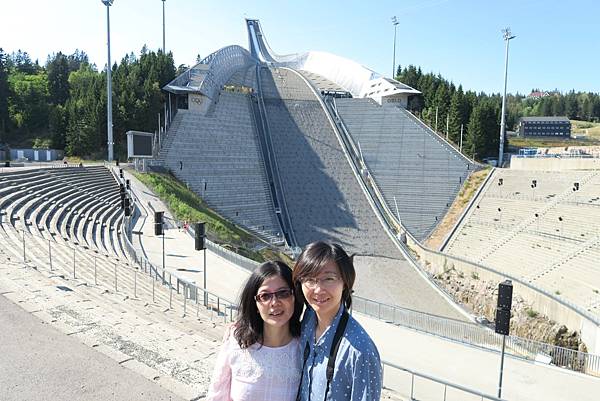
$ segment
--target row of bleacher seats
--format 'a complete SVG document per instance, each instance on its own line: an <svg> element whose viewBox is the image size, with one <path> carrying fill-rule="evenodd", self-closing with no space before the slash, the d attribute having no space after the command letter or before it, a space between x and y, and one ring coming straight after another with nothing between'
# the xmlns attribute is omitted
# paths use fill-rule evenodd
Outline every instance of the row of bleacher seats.
<svg viewBox="0 0 600 401"><path fill-rule="evenodd" d="M396 203L402 224L419 240L425 239L442 219L457 195L463 183L473 169L473 165L435 134L427 130L410 117L407 111L396 107L383 107L371 99L352 99L335 99L337 110L353 139L359 146L364 160L374 180L378 186L390 210L396 212Z"/></svg>
<svg viewBox="0 0 600 401"><path fill-rule="evenodd" d="M104 256L126 260L127 256L121 232L121 226L124 216L120 205L119 188L111 173L103 166L78 167L28 170L0 175L0 208L5 229L22 230L37 237L62 243L70 243Z"/></svg>
<svg viewBox="0 0 600 401"><path fill-rule="evenodd" d="M579 305L600 316L600 264L596 258L600 252L600 171L545 172L513 170L496 170L492 178L444 250L448 253L466 258L525 280ZM579 191L573 191L575 182L579 183ZM534 179L537 183L532 187Z"/></svg>
<svg viewBox="0 0 600 401"><path fill-rule="evenodd" d="M271 197L263 159L252 113L250 96L246 94L222 91L217 102L206 115L188 110L179 110L169 131L168 136L157 160L170 170L177 178L184 182L212 208L229 220L243 227L270 242L277 243L283 240ZM236 84L252 85L253 68L241 70L229 81Z"/></svg>
<svg viewBox="0 0 600 401"><path fill-rule="evenodd" d="M290 215L292 227L301 246L316 240L331 238L345 245L352 252L399 257L399 253L384 231L366 199L351 169L324 110L313 92L297 73L286 69L263 69L260 76L270 133L282 182L285 199Z"/></svg>

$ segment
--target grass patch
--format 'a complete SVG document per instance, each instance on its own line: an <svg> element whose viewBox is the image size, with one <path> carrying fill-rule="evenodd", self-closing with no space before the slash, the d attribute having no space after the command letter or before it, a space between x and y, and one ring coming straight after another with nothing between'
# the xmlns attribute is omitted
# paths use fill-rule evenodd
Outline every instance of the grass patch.
<svg viewBox="0 0 600 401"><path fill-rule="evenodd" d="M282 252L267 247L265 243L259 238L232 223L207 206L201 198L170 174L156 173L141 173L131 170L130 172L156 194L167 206L169 210L177 220L182 221L196 222L201 221L206 222L207 235L211 241L220 244L237 253L258 262L263 262L267 260L281 260L291 265L293 261Z"/></svg>
<svg viewBox="0 0 600 401"><path fill-rule="evenodd" d="M491 167L489 165L483 169L475 172L470 175L459 192L456 202L460 207L466 206L468 204L487 176Z"/></svg>
<svg viewBox="0 0 600 401"><path fill-rule="evenodd" d="M488 174L491 167L488 166L483 169L472 173L464 183L457 196L440 223L425 243L429 248L438 249L447 234L456 223L466 206L471 200L484 181Z"/></svg>
<svg viewBox="0 0 600 401"><path fill-rule="evenodd" d="M528 317L533 318L537 317L539 314L538 312L530 308L526 310L526 313Z"/></svg>
<svg viewBox="0 0 600 401"><path fill-rule="evenodd" d="M600 145L600 137L593 137L579 137L576 139L561 139L537 137L518 138L516 137L510 138L510 146L514 149L545 147L561 147L565 148L571 146L593 146Z"/></svg>
<svg viewBox="0 0 600 401"><path fill-rule="evenodd" d="M572 128L572 133L578 136L583 135L594 138L600 138L600 123L596 123L592 122L576 120L571 120Z"/></svg>

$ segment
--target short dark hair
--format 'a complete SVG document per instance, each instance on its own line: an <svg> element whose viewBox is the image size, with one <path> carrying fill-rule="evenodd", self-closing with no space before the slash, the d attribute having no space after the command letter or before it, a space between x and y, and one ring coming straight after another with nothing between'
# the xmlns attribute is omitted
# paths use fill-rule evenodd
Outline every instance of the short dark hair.
<svg viewBox="0 0 600 401"><path fill-rule="evenodd" d="M239 302L239 310L233 333L234 337L241 348L247 348L254 344L263 342L263 321L256 305L255 297L266 279L275 276L280 276L288 285L290 289L294 290L292 276L292 272L289 266L282 262L276 261L268 261L257 267L247 280L241 292ZM290 331L293 337L298 337L300 334L300 316L302 312L303 304L302 300L295 293L294 304L294 311L289 323Z"/></svg>
<svg viewBox="0 0 600 401"><path fill-rule="evenodd" d="M354 255L349 256L339 244L323 241L318 241L307 245L296 262L293 271L293 279L296 292L296 298L301 298L303 302L306 302L301 288L301 280L312 277L316 277L324 266L328 263L332 261L337 264L344 285L344 289L342 295L342 301L348 309L351 307L352 301L351 295L356 275L353 260Z"/></svg>

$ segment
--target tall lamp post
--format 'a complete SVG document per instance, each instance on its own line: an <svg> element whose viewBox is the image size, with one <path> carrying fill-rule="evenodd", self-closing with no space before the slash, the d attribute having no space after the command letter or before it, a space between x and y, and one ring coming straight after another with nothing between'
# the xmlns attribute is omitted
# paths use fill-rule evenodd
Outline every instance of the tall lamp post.
<svg viewBox="0 0 600 401"><path fill-rule="evenodd" d="M506 99L507 85L508 57L509 53L509 41L517 36L512 35L510 28L502 29L503 37L506 43L505 63L504 82L504 93L503 91L501 118L499 149L498 167L502 167L504 149L505 127L506 122L505 119Z"/></svg>
<svg viewBox="0 0 600 401"><path fill-rule="evenodd" d="M165 42L165 1L167 0L162 0L162 8L163 26L163 44L162 48L163 54L167 54L164 52L166 51Z"/></svg>
<svg viewBox="0 0 600 401"><path fill-rule="evenodd" d="M107 131L108 161L111 162L113 161L113 134L112 111L112 97L111 66L110 43L110 6L113 4L114 0L101 0L104 5L106 5L107 17L107 50L108 54L107 69Z"/></svg>
<svg viewBox="0 0 600 401"><path fill-rule="evenodd" d="M393 68L392 79L395 79L396 73L396 38L397 26L399 22L396 16L393 16L391 19L394 26L394 34L393 55Z"/></svg>

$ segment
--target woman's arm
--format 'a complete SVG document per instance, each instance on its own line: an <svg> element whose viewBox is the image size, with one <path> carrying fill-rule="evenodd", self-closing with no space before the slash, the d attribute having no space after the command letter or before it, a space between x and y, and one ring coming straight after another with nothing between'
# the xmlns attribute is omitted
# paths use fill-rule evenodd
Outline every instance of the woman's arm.
<svg viewBox="0 0 600 401"><path fill-rule="evenodd" d="M354 367L352 387L350 401L380 401L382 385L382 376L380 358L376 348L360 354L356 360Z"/></svg>
<svg viewBox="0 0 600 401"><path fill-rule="evenodd" d="M236 341L233 337L231 327L226 332L221 348L216 361L211 382L208 391L206 401L231 401L231 385L232 373L230 363L230 357L232 349L232 341Z"/></svg>

